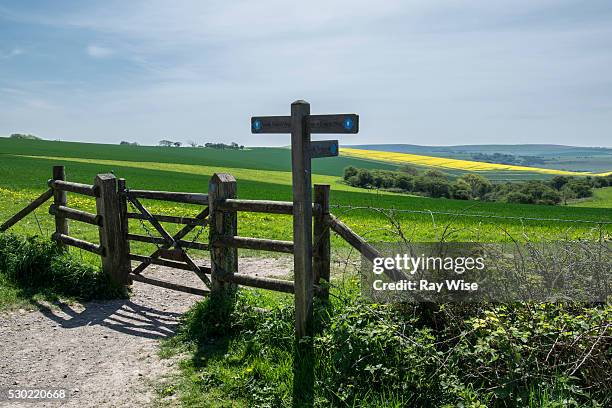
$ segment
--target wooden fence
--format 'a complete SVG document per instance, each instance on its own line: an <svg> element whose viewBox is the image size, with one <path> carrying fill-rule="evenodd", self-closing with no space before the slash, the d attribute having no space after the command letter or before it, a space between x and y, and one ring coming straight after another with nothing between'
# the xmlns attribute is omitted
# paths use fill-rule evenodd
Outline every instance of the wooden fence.
<svg viewBox="0 0 612 408"><path fill-rule="evenodd" d="M201 295L233 285L241 285L289 293L295 293L295 282L242 274L238 269L238 248L294 254L294 242L288 241L237 236L238 212L249 212L294 215L293 202L239 199L236 194L237 184L233 176L223 173L212 175L207 194L129 189L124 179L118 179L112 174L97 174L92 185L66 181L64 166L54 166L52 176L48 183L49 189L0 226L1 233L53 197L48 213L55 217L55 231L51 237L65 251L70 245L101 256L102 270L118 283L128 286L134 280L175 290ZM307 290L310 301L315 294L327 300L330 277L331 248L330 231L334 231L369 260L381 256L377 250L329 212L330 185L315 185L312 207L313 227L312 264L312 287ZM205 290L143 276L142 272L151 264L175 268L194 272L210 290ZM141 199L165 201L202 206L196 216L186 217L151 213L142 203ZM70 236L69 220L95 225L99 231L99 245ZM67 192L94 197L96 201L96 214L68 207ZM148 256L131 253L130 246L132 241L155 244L158 248ZM210 251L210 266L199 264L187 254L188 249ZM141 235L130 231L129 224L131 218L147 224L156 234ZM172 236L161 223L172 223L184 226ZM209 226L208 243L197 240L205 226ZM194 240L186 240L186 236L196 228L201 229ZM398 271L384 271L394 279L402 279Z"/></svg>

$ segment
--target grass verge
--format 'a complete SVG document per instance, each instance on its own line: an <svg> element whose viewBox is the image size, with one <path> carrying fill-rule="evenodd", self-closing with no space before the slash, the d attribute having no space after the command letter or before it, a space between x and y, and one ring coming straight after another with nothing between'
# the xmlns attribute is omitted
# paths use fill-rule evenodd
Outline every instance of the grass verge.
<svg viewBox="0 0 612 408"><path fill-rule="evenodd" d="M314 406L361 407L402 407L406 406L465 407L538 407L605 406L612 401L612 393L607 379L611 371L610 347L612 307L608 306L545 304L409 305L405 304L387 305L372 304L360 297L356 281L347 281L343 287L334 289L331 304L316 306L318 325L313 341L314 353ZM178 396L183 406L214 407L276 407L291 406L294 389L299 393L307 391L293 386L293 360L295 349L293 338L293 309L291 297L243 289L232 299L211 298L197 304L185 316L178 334L163 345L162 356L185 353L188 357L180 362L180 375L158 389L161 398Z"/></svg>
<svg viewBox="0 0 612 408"><path fill-rule="evenodd" d="M55 243L36 236L26 237L12 234L0 233L0 310L31 305L40 300L55 301L61 298L82 301L97 299L109 299L127 296L125 291L111 282L107 275L103 274L95 267L76 259L69 254L62 252Z"/></svg>

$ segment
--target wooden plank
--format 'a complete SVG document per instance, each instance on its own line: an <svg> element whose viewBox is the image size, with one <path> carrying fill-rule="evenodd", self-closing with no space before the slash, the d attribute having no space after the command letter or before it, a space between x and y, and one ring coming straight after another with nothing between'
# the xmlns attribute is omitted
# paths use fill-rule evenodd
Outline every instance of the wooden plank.
<svg viewBox="0 0 612 408"><path fill-rule="evenodd" d="M191 266L185 263L159 258L148 257L135 254L129 254L129 259L135 261L142 262L140 263L154 264L183 270L193 272L193 270ZM205 274L207 273L210 274L210 268L205 266L198 266L200 273Z"/></svg>
<svg viewBox="0 0 612 408"><path fill-rule="evenodd" d="M69 234L69 223L67 218L56 215L55 218L55 233L68 236ZM59 190L54 190L54 204L57 206L66 206L67 202L67 192ZM64 166L53 166L53 170L52 177L53 180L65 181L65 170ZM62 251L68 251L68 246L62 242L58 240L58 245Z"/></svg>
<svg viewBox="0 0 612 408"><path fill-rule="evenodd" d="M131 269L131 265L128 258L129 252L127 245L128 242L122 229L123 224L121 219L120 198L117 191L117 180L115 176L110 174L98 174L95 178L94 185L99 189L99 197L96 198L96 204L97 214L101 216L103 220L102 226L99 227L100 245L105 248L105 252L101 258L102 262L102 269L104 273L108 274L113 281L121 285L128 285L130 282L129 276Z"/></svg>
<svg viewBox="0 0 612 408"><path fill-rule="evenodd" d="M367 259L370 261L383 256L377 249L365 241L364 239L354 232L345 224L330 213L326 218L326 222L330 227L334 231L358 251ZM400 271L394 269L390 270L385 269L384 273L389 277L395 281L398 281L404 279L408 279L410 278Z"/></svg>
<svg viewBox="0 0 612 408"><path fill-rule="evenodd" d="M193 294L203 296L207 296L211 293L208 290L190 287L159 280L150 278L140 275L131 275L131 278L135 281L143 283L161 287L173 290Z"/></svg>
<svg viewBox="0 0 612 408"><path fill-rule="evenodd" d="M251 129L252 133L291 133L291 116L264 116L262 117L251 117Z"/></svg>
<svg viewBox="0 0 612 408"><path fill-rule="evenodd" d="M0 232L5 231L12 226L29 214L37 208L44 203L54 195L53 189L49 189L43 193L24 208L18 212L10 218L0 226Z"/></svg>
<svg viewBox="0 0 612 408"><path fill-rule="evenodd" d="M236 211L255 212L275 214L293 215L293 203L291 202L280 201L258 200L234 199L227 199L217 204L217 205L220 210L227 211ZM313 203L312 208L312 212L315 213L320 212L320 207Z"/></svg>
<svg viewBox="0 0 612 408"><path fill-rule="evenodd" d="M332 114L330 115L309 115L306 121L307 125L306 132L319 134L326 133L348 133L353 134L358 133L359 127L359 116L355 114Z"/></svg>
<svg viewBox="0 0 612 408"><path fill-rule="evenodd" d="M172 248L174 249L164 249L160 250L160 258L177 261L181 262L185 262L184 252L180 249Z"/></svg>
<svg viewBox="0 0 612 408"><path fill-rule="evenodd" d="M294 247L293 242L289 241L286 241L267 239L235 236L233 237L218 237L214 244L215 247L230 248L239 248L286 253L293 253Z"/></svg>
<svg viewBox="0 0 612 408"><path fill-rule="evenodd" d="M204 220L191 217L186 217L172 216L157 214L151 214L154 218L160 222L167 222L171 223L191 225L198 226L205 226L208 224L208 220L204 219ZM126 216L129 219L139 219L146 220L150 219L145 215L140 213L127 212Z"/></svg>
<svg viewBox="0 0 612 408"><path fill-rule="evenodd" d="M91 225L102 226L103 222L102 216L94 214L84 211L64 206L57 206L53 203L49 208L49 214L86 223Z"/></svg>
<svg viewBox="0 0 612 408"><path fill-rule="evenodd" d="M329 285L330 279L331 251L330 229L324 218L329 214L330 190L330 185L314 184L314 201L321 206L322 212L314 217L313 244L313 264L314 284L318 286L322 280ZM325 300L329 300L329 291L326 287L321 296Z"/></svg>
<svg viewBox="0 0 612 408"><path fill-rule="evenodd" d="M312 141L310 144L310 158L316 158L333 157L338 156L339 149L337 140L322 140L318 141Z"/></svg>
<svg viewBox="0 0 612 408"><path fill-rule="evenodd" d="M50 187L57 190L75 193L93 197L97 197L99 195L99 191L92 185L85 184L52 179L48 181L49 188Z"/></svg>
<svg viewBox="0 0 612 408"><path fill-rule="evenodd" d="M200 193L180 192L157 191L149 190L138 190L130 189L125 193L129 196L135 198L141 198L176 202L203 205L208 205L208 195Z"/></svg>
<svg viewBox="0 0 612 408"><path fill-rule="evenodd" d="M117 182L117 194L119 202L119 213L121 225L121 229L122 239L124 242L124 249L129 255L130 251L130 243L128 239L129 229L129 222L127 216L128 209L127 204L127 198L125 194L122 194L127 190L126 181L124 178L119 178ZM126 262L126 268L130 273L132 272L131 263L128 258Z"/></svg>
<svg viewBox="0 0 612 408"><path fill-rule="evenodd" d="M175 241L180 240L192 231L196 226L194 225L187 225L178 232L173 237ZM150 263L145 261L134 269L132 273L137 274L141 273ZM194 217L197 219L206 219L209 215L209 207L207 207ZM150 258L155 258L159 256L159 249L151 254ZM171 246L164 239L164 243L161 248L168 248Z"/></svg>
<svg viewBox="0 0 612 408"><path fill-rule="evenodd" d="M229 282L240 285L265 289L289 293L294 293L294 283L290 281L277 279L253 276L252 275L233 273L235 274L230 274L221 276L220 279L226 282Z"/></svg>
<svg viewBox="0 0 612 408"><path fill-rule="evenodd" d="M64 244L72 246L100 255L104 255L104 248L99 245L86 241L78 239L62 234L54 233L51 238L56 241L61 242Z"/></svg>
<svg viewBox="0 0 612 408"><path fill-rule="evenodd" d="M212 285L211 290L216 292L227 291L232 291L235 287L219 279L219 275L228 276L233 274L237 271L238 263L238 256L236 248L216 246L216 242L221 238L228 237L233 237L237 235L237 213L232 211L227 211L219 208L218 204L228 199L232 199L236 197L236 180L232 175L224 173L215 173L210 179L208 191L210 198L209 206L210 212L209 244L211 247L211 272Z"/></svg>
<svg viewBox="0 0 612 408"><path fill-rule="evenodd" d="M296 335L298 339L307 336L312 336L313 324L313 312L312 308L313 296L312 251L312 199L310 145L310 134L305 123L305 119L310 113L310 106L307 102L299 100L291 104L291 120L292 124L291 137L292 168L293 204L293 235L294 249L295 301Z"/></svg>
<svg viewBox="0 0 612 408"><path fill-rule="evenodd" d="M125 238L129 240L150 243L158 245L162 245L166 243L164 239L160 237L152 237L135 234L129 234L129 232ZM183 240L176 240L182 248L187 248L196 249L200 250L207 251L209 248L208 244L196 242L192 242Z"/></svg>

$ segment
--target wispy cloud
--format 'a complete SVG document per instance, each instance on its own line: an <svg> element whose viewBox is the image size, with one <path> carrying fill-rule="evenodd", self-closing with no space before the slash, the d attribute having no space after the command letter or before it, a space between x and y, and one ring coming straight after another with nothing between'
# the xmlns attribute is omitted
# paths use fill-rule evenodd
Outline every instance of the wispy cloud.
<svg viewBox="0 0 612 408"><path fill-rule="evenodd" d="M0 132L5 123L31 120L35 115L41 127L65 132L66 137L112 142L128 136L149 144L174 132L195 140L206 137L249 144L286 144L286 136L264 138L250 135L248 117L258 113L283 114L292 100L304 98L313 103L313 112L352 110L362 115L361 133L352 137L351 142L390 142L447 144L538 141L595 144L608 143L611 112L600 109L612 99L612 56L608 39L612 37L612 3L608 0L518 0L507 2L438 0L432 1L310 0L306 6L284 0L239 1L213 0L186 0L171 3L161 0L106 1L56 4L52 7L0 6L0 24L8 21L11 30L27 30L27 57L39 58L24 66L18 58L2 60L3 65L13 64L11 75L0 75L0 86L23 89L63 108L66 115L49 115L14 95L0 102ZM31 84L33 80L66 81L60 84ZM0 48L0 59L12 52Z"/></svg>
<svg viewBox="0 0 612 408"><path fill-rule="evenodd" d="M113 56L116 52L111 48L94 45L89 45L86 47L86 51L88 55L94 58L107 58Z"/></svg>
<svg viewBox="0 0 612 408"><path fill-rule="evenodd" d="M4 51L0 50L0 58L5 59L7 59L15 57L24 54L24 50L19 47L15 47L8 51Z"/></svg>

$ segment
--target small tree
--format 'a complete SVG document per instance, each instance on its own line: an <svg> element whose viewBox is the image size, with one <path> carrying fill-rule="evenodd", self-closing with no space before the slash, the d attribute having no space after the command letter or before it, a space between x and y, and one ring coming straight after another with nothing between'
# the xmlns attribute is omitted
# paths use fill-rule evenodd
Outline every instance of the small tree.
<svg viewBox="0 0 612 408"><path fill-rule="evenodd" d="M187 143L189 145L192 147L197 147L197 143L196 142L192 140L188 140Z"/></svg>
<svg viewBox="0 0 612 408"><path fill-rule="evenodd" d="M165 147L169 147L173 145L173 142L169 140L163 140L159 141L159 146Z"/></svg>
<svg viewBox="0 0 612 408"><path fill-rule="evenodd" d="M488 193L492 191L493 186L489 180L481 175L475 174L469 173L471 174L466 174L457 179L467 184L470 188L470 196L482 198Z"/></svg>
<svg viewBox="0 0 612 408"><path fill-rule="evenodd" d="M175 142L173 143L174 147L180 147L182 146L182 142Z"/></svg>

